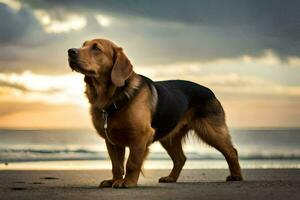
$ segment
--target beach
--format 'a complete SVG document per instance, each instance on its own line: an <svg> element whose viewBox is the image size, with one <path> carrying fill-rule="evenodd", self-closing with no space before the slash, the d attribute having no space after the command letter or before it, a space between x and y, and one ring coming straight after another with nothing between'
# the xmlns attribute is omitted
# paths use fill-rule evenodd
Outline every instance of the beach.
<svg viewBox="0 0 300 200"><path fill-rule="evenodd" d="M141 176L138 187L129 189L114 189L110 188L100 189L98 186L101 180L109 178L112 173L108 170L36 170L32 171L22 170L0 170L0 200L23 199L89 199L110 199L114 200L121 199L145 199L149 200L153 199L170 199L174 200L179 199L259 199L270 199L274 200L279 199L300 199L300 169L247 169L243 170L244 177L245 181L239 182L226 182L224 181L228 173L228 169L199 169L189 170L183 170L177 183L172 183L164 184L157 181L159 177L167 175L170 170L145 170L145 177Z"/></svg>
<svg viewBox="0 0 300 200"><path fill-rule="evenodd" d="M184 145L185 153L188 159L177 183L168 184L158 183L160 177L168 175L173 164L166 152L162 149L158 143L151 145L150 153L144 164L145 177L141 176L137 188L127 189L97 188L100 182L111 177L111 165L104 142L95 132L86 130L0 130L0 200L23 199L41 199L46 200L51 199L109 199L113 200L122 199L168 200L185 199L226 199L230 200L261 199L265 200L272 199L300 199L300 151L299 147L300 137L300 129L232 129L231 134L235 145L239 152L240 163L242 168L245 181L239 182L225 182L225 178L229 175L227 163L222 155L214 149L206 146L191 137Z"/></svg>

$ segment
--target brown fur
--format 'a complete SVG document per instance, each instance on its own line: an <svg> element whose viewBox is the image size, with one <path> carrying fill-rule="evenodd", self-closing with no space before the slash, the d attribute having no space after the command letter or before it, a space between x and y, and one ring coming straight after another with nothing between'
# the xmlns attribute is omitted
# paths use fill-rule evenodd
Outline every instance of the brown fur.
<svg viewBox="0 0 300 200"><path fill-rule="evenodd" d="M108 152L112 162L112 171L113 175L112 179L101 182L100 187L115 187L115 188L136 186L143 162L148 152L148 147L152 142L154 137L155 131L151 126L152 115L155 110L155 102L157 97L153 96L151 89L145 85L140 89L137 95L112 117L108 121L108 130L106 135L104 131L104 124L101 109L115 101L119 95L118 89L126 83L125 90L125 94L130 98L134 89L140 85L141 77L133 72L132 66L122 49L118 47L113 43L107 40L99 39L84 42L83 47L79 51L76 62L69 57L70 66L75 70L85 75L86 89L86 94L91 105L91 109L92 121L98 133L105 139ZM221 104L216 100L203 109L210 110L218 110L217 114L213 114L209 115L204 118L197 115L198 111L194 109L190 109L184 116L173 130L164 138L160 140L160 142L172 159L174 164L173 168L169 176L160 178L159 182L176 182L184 165L186 158L182 149L182 141L190 130L194 130L197 136L210 145L214 147L224 155L229 165L231 175L227 180L242 180L241 172L238 161L237 152L232 145L225 121L225 115ZM126 170L124 170L124 163L125 147L129 147L130 151L129 157L126 164Z"/></svg>

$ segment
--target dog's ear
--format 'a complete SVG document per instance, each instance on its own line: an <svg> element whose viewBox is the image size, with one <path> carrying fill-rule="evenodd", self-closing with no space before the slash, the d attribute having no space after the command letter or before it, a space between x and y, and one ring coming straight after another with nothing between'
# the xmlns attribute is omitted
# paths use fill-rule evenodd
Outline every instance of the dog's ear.
<svg viewBox="0 0 300 200"><path fill-rule="evenodd" d="M120 87L124 85L126 80L127 80L132 73L133 71L133 67L131 63L127 57L124 53L122 49L122 48L117 47L115 48L114 49L115 59L111 74L111 79L114 85L115 85L118 87Z"/></svg>

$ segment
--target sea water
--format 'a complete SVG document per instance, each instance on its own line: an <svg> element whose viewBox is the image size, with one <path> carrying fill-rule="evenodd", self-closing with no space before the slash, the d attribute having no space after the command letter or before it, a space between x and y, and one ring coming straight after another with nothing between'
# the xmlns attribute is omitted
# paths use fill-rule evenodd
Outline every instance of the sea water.
<svg viewBox="0 0 300 200"><path fill-rule="evenodd" d="M104 140L93 130L12 130L0 129L0 169L109 169L111 166L106 149ZM232 140L239 153L240 164L244 168L300 168L300 129L296 128L265 129L230 129ZM198 169L199 168L226 168L227 164L221 153L200 141L191 134L184 145L184 150L188 160L184 168ZM159 169L172 168L172 162L164 149L156 142L151 146L149 155L145 164L145 168Z"/></svg>

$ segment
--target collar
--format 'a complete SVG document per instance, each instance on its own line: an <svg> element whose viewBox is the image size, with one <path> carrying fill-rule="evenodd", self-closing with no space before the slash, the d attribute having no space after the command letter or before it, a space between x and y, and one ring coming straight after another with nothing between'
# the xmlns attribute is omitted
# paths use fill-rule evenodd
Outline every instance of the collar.
<svg viewBox="0 0 300 200"><path fill-rule="evenodd" d="M110 104L101 109L103 110L102 111L103 115L110 116L112 115L123 108L125 105L137 95L140 89L144 84L143 78L140 78L140 83L137 87L133 88L128 88L130 87L128 83L125 83L125 86L121 87L116 90L120 90L117 99Z"/></svg>

